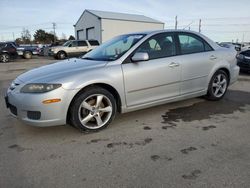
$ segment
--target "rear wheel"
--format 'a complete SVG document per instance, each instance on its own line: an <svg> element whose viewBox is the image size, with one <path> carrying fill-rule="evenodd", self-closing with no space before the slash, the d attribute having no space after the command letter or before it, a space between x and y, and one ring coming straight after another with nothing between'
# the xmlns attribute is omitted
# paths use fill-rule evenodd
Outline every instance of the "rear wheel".
<svg viewBox="0 0 250 188"><path fill-rule="evenodd" d="M9 62L10 58L9 54L5 53L4 53L0 55L0 62L6 63Z"/></svg>
<svg viewBox="0 0 250 188"><path fill-rule="evenodd" d="M221 70L218 70L213 76L210 81L208 90L207 95L207 99L212 100L220 100L225 94L227 90L229 82L229 80L228 76L225 71Z"/></svg>
<svg viewBox="0 0 250 188"><path fill-rule="evenodd" d="M87 90L86 90L76 98L71 106L70 112L71 122L74 126L83 130L93 131L97 131L106 127L111 123L115 116L117 109L116 103L113 95L108 91L102 88L98 87L92 87Z"/></svg>
<svg viewBox="0 0 250 188"><path fill-rule="evenodd" d="M31 59L32 57L32 53L29 51L25 51L23 55L25 59Z"/></svg>

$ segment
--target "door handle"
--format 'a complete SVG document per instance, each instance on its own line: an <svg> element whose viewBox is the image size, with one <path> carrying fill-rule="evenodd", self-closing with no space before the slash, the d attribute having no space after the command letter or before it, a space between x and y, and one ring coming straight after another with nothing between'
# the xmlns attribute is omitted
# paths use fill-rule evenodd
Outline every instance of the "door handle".
<svg viewBox="0 0 250 188"><path fill-rule="evenodd" d="M173 62L169 64L169 67L174 68L174 67L178 67L179 65L179 63L177 63Z"/></svg>
<svg viewBox="0 0 250 188"><path fill-rule="evenodd" d="M211 55L210 58L210 60L214 60L218 58L217 57L213 55Z"/></svg>

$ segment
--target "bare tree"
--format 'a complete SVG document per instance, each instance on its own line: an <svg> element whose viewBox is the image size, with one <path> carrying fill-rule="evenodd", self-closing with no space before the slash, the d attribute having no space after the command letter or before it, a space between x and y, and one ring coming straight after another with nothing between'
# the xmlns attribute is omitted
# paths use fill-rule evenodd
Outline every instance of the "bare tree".
<svg viewBox="0 0 250 188"><path fill-rule="evenodd" d="M29 44L31 41L31 35L29 30L24 28L23 29L21 33L21 39L24 44Z"/></svg>

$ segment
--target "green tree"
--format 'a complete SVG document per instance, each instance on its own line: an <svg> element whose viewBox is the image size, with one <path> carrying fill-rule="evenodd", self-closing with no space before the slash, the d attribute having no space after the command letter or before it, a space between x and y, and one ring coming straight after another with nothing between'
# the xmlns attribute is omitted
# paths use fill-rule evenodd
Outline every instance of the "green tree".
<svg viewBox="0 0 250 188"><path fill-rule="evenodd" d="M45 44L52 43L54 40L54 36L53 32L49 33L41 29L40 29L38 30L37 30L33 36L34 36L35 43L36 42ZM57 38L55 35L55 39L57 40Z"/></svg>
<svg viewBox="0 0 250 188"><path fill-rule="evenodd" d="M70 35L68 40L75 40L75 37L71 35Z"/></svg>
<svg viewBox="0 0 250 188"><path fill-rule="evenodd" d="M33 36L34 36L34 38L35 42L42 43L46 43L47 38L47 34L44 30L40 29L38 30L37 30Z"/></svg>
<svg viewBox="0 0 250 188"><path fill-rule="evenodd" d="M21 38L16 38L15 42L17 42L15 43L19 45L23 43Z"/></svg>

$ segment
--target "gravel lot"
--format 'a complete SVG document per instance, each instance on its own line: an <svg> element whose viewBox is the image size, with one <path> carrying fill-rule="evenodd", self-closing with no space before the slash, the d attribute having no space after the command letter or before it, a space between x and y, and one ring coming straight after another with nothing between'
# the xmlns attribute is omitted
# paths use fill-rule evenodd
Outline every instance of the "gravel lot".
<svg viewBox="0 0 250 188"><path fill-rule="evenodd" d="M218 102L212 102L199 98L192 99L151 108L118 116L108 128L100 132L91 134L83 133L67 125L47 128L38 128L25 125L10 116L6 108L2 97L11 81L19 74L32 68L54 62L54 59L37 58L28 61L20 60L6 64L0 64L0 113L0 187L54 187L139 187L191 187L225 187L246 188L250 187L250 79L250 75L241 75L238 82L230 87L224 99Z"/></svg>

